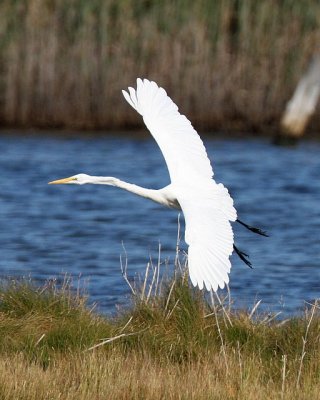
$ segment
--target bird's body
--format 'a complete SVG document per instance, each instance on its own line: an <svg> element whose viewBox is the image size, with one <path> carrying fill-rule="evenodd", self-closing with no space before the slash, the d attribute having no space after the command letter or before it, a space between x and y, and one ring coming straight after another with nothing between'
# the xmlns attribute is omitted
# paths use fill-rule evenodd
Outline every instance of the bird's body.
<svg viewBox="0 0 320 400"><path fill-rule="evenodd" d="M81 174L49 183L98 184L115 186L154 201L165 206L183 211L186 223L185 241L189 245L188 254L188 262L190 277L194 286L198 285L201 290L205 286L207 290L222 288L230 281L228 276L231 266L229 258L234 248L233 232L230 222L237 220L237 214L232 199L227 190L221 183L217 184L213 178L213 171L203 143L187 118L179 113L178 108L162 88L153 81L137 79L137 89L129 88L127 92L123 91L124 97L135 110L142 115L144 121L160 148L167 164L171 180L171 184L159 190L147 189L121 180L113 177L98 177Z"/></svg>

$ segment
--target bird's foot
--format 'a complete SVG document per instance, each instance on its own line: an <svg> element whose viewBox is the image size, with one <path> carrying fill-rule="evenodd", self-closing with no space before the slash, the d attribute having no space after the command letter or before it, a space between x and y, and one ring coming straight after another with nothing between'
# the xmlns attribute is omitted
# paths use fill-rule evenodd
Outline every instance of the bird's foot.
<svg viewBox="0 0 320 400"><path fill-rule="evenodd" d="M248 260L249 256L249 255L244 252L240 250L234 245L233 246L234 250L239 257L248 267L253 268L252 263Z"/></svg>

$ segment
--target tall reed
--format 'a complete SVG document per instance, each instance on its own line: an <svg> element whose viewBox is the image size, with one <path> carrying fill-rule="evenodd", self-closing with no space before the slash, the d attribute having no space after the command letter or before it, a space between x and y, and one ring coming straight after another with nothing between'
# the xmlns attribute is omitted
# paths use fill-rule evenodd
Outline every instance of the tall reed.
<svg viewBox="0 0 320 400"><path fill-rule="evenodd" d="M124 128L140 125L141 121L122 100L121 89L134 84L136 76L147 77L155 80L164 87L199 129L232 129L256 131L277 124L281 113L312 53L316 50L319 39L320 3L315 0L303 2L296 0L277 1L273 0L226 0L206 1L176 0L172 2L120 0L2 0L0 4L0 122L2 126L79 128L86 129ZM319 127L320 118L314 120L314 127Z"/></svg>

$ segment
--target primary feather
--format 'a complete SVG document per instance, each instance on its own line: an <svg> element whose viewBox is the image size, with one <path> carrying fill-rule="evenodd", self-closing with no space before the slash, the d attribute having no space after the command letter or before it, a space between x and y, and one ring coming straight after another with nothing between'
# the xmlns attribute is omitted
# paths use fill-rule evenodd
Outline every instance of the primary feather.
<svg viewBox="0 0 320 400"><path fill-rule="evenodd" d="M205 286L207 290L221 288L229 281L228 275L231 267L229 258L233 250L233 233L230 221L235 221L237 216L232 199L224 186L215 182L213 178L213 171L202 141L190 122L185 116L180 114L176 105L168 96L165 90L152 81L137 79L137 89L129 88L127 92L123 90L123 95L128 102L137 112L141 114L146 125L161 149L166 162L171 180L170 191L177 201L183 211L186 223L185 241L189 245L188 254L188 261L190 277L193 284L201 289Z"/></svg>
<svg viewBox="0 0 320 400"><path fill-rule="evenodd" d="M166 92L163 88L159 88L155 82L138 79L136 91L129 87L129 94L123 91L124 96L131 106L137 110L143 117L144 122L159 146L166 161L172 183L176 182L180 182L186 178L200 179L205 178L211 179L213 175L213 171L204 146L199 136L192 126L190 122L185 116L180 114L176 105L168 96Z"/></svg>

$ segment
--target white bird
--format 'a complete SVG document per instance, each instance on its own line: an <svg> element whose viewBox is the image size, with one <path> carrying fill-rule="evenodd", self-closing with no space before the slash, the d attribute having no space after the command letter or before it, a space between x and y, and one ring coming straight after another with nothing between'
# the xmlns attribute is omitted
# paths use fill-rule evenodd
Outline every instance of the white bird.
<svg viewBox="0 0 320 400"><path fill-rule="evenodd" d="M193 285L203 289L216 291L218 287L223 288L229 281L229 273L231 268L230 257L234 249L240 257L247 265L251 266L250 262L244 257L248 256L236 248L234 244L233 231L230 222L237 221L256 233L266 235L265 233L238 220L233 201L226 188L220 183L215 182L211 165L202 141L188 119L179 113L177 105L173 102L164 89L158 86L155 82L137 78L137 89L128 88L128 92L122 91L126 100L143 118L145 124L160 147L166 162L171 180L171 184L159 190L148 189L122 181L114 177L89 176L85 174L80 174L48 183L53 184L98 184L115 186L149 199L168 207L180 210L184 213L186 227L185 240L188 245L188 263L190 278Z"/></svg>

